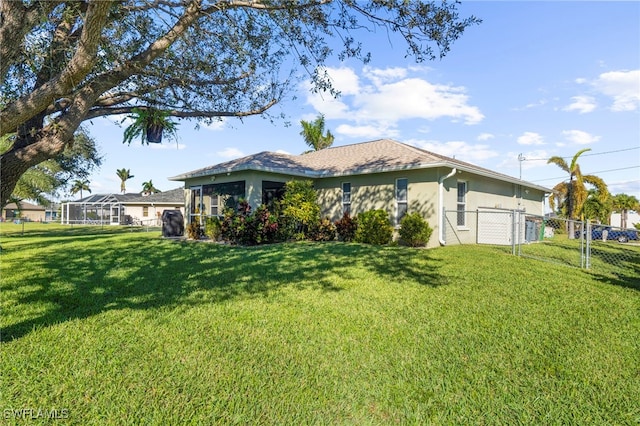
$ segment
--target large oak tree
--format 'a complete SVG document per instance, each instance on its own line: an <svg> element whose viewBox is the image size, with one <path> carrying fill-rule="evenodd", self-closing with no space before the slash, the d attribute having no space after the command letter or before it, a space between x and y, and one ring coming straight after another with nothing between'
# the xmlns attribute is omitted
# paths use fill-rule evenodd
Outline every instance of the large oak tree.
<svg viewBox="0 0 640 426"><path fill-rule="evenodd" d="M269 115L269 108L285 99L300 69L311 76L316 90L331 90L327 76L321 72L322 66L331 54L341 58L357 58L367 62L370 57L357 40L360 31L376 32L386 42L389 32L399 33L406 43L407 53L419 61L442 57L449 51L451 43L469 26L479 22L474 16L459 18L457 3L395 0L94 0L76 1L49 0L1 0L0 5L0 135L14 134L12 146L1 154L0 165L1 182L0 205L5 205L19 178L29 168L58 155L73 141L73 135L83 121L98 117L130 113L136 107L161 109L178 118L210 119L260 114Z"/></svg>

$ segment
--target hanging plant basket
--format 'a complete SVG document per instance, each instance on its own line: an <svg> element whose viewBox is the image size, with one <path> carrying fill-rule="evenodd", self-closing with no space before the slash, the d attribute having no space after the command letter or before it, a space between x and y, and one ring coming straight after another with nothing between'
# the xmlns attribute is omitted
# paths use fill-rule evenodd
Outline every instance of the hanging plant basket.
<svg viewBox="0 0 640 426"><path fill-rule="evenodd" d="M134 121L125 129L123 143L129 144L135 139L140 137L142 144L157 143L161 143L163 135L166 133L168 139L177 139L177 123L171 120L168 112L149 107L143 108L135 108L131 111L134 113L126 118Z"/></svg>
<svg viewBox="0 0 640 426"><path fill-rule="evenodd" d="M147 126L146 131L146 141L149 143L162 143L162 138L164 127L158 124L152 124Z"/></svg>

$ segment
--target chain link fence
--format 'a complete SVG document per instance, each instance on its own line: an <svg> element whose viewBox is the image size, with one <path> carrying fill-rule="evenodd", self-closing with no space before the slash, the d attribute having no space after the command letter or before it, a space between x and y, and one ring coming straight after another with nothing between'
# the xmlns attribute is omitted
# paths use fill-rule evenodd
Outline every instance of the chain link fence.
<svg viewBox="0 0 640 426"><path fill-rule="evenodd" d="M474 211L445 211L443 222L443 236L447 245L468 244L486 244L502 248L506 251L519 256L528 257L588 269L593 272L621 276L640 277L640 232L635 229L626 229L599 224L533 215L523 211L485 208Z"/></svg>

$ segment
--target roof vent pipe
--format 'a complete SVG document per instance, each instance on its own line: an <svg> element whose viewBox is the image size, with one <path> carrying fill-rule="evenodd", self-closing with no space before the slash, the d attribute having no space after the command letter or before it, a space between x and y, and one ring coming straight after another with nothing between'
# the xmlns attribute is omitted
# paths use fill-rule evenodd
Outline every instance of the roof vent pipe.
<svg viewBox="0 0 640 426"><path fill-rule="evenodd" d="M457 168L453 168L449 174L440 178L439 181L439 190L438 213L438 230L439 242L443 247L446 243L444 240L444 188L443 182L447 179L453 176L457 173Z"/></svg>

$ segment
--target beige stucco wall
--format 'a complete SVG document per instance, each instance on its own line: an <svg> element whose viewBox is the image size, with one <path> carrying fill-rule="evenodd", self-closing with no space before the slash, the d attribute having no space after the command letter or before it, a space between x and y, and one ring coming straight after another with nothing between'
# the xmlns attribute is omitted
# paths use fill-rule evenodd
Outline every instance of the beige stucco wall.
<svg viewBox="0 0 640 426"><path fill-rule="evenodd" d="M132 217L135 222L141 222L141 224L158 226L162 224L161 219L162 212L165 210L172 210L179 209L184 217L185 213L185 209L184 206L164 204L154 204L153 206L149 205L148 208L148 215L144 217L144 205L125 205L125 209L124 214Z"/></svg>
<svg viewBox="0 0 640 426"><path fill-rule="evenodd" d="M531 189L521 189L520 185L501 181L465 172L460 172L444 181L444 209L449 210L457 210L457 181L467 181L467 189L466 210L474 211L482 207L523 210L534 215L544 215L544 193L540 191Z"/></svg>
<svg viewBox="0 0 640 426"><path fill-rule="evenodd" d="M436 214L437 194L437 182L432 182L437 173L432 170L417 171L416 170L397 172L381 173L323 179L315 182L315 186L319 194L319 202L322 207L322 215L327 216L333 220L338 220L342 215L342 183L351 183L351 215L353 216L365 211L376 209L382 209L388 212L391 220L396 214L395 184L397 179L406 178L408 182L408 192L407 199L409 212L419 212L427 219L431 219Z"/></svg>

